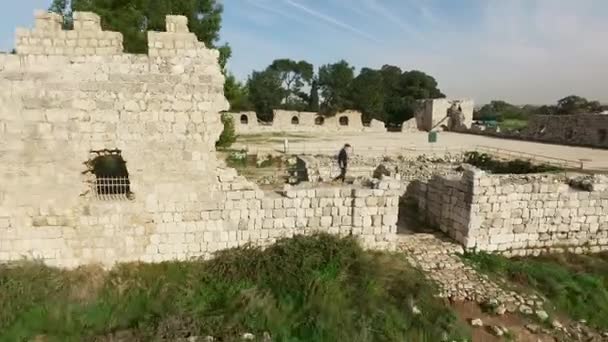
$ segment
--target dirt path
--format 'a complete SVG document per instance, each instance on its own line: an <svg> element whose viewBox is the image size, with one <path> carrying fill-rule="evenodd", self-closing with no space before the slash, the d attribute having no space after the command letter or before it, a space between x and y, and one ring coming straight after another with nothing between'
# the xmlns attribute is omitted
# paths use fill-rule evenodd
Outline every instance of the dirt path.
<svg viewBox="0 0 608 342"><path fill-rule="evenodd" d="M299 153L309 153L333 155L347 142L353 145L355 153L364 154L368 153L375 154L400 150L404 148L415 148L423 150L445 151L447 149L464 149L476 146L485 146L510 150L575 161L586 158L585 167L597 170L608 170L608 150L540 143L526 141L502 139L484 136L444 132L440 132L436 143L428 143L428 137L426 132L403 133L399 132L388 132L384 133L360 133L304 134L283 136L279 135L270 135L263 138L256 136L252 138L245 136L240 137L234 148L247 148L254 152L256 149L282 151L284 138L288 138L290 148Z"/></svg>

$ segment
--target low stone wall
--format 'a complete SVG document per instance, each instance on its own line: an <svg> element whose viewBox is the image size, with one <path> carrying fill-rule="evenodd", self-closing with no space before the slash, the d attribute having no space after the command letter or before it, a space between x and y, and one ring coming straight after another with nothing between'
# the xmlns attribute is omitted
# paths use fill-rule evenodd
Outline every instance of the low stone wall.
<svg viewBox="0 0 608 342"><path fill-rule="evenodd" d="M596 114L579 114L577 115L537 115L532 117L528 124L528 127L519 132L513 131L502 131L495 129L483 129L480 127L474 126L462 132L467 133L491 136L502 138L543 142L577 146L583 146L599 148L608 148L608 115Z"/></svg>
<svg viewBox="0 0 608 342"><path fill-rule="evenodd" d="M272 122L265 122L259 121L255 112L249 112L231 113L237 134L279 133L296 132L387 132L383 122L376 120L372 120L369 125L364 125L362 119L362 114L357 111L346 111L338 113L333 116L324 116L318 113L278 110L274 110L274 118Z"/></svg>
<svg viewBox="0 0 608 342"><path fill-rule="evenodd" d="M35 212L0 217L0 263L28 259L37 259L49 265L69 268L87 264L99 264L110 266L117 262L160 262L170 260L185 260L198 257L209 258L216 251L248 244L263 245L274 243L277 239L322 231L334 234L358 236L365 248L393 250L396 233L400 182L386 179L374 188L350 188L290 189L280 192L264 192L237 175L233 169L218 170L225 196L215 203L209 203L191 193L175 193L167 188L161 198L154 195L144 199L131 201L88 201L79 213L57 212L51 203Z"/></svg>
<svg viewBox="0 0 608 342"><path fill-rule="evenodd" d="M521 255L568 251L578 253L608 250L608 179L603 176L595 176L587 181L586 191L570 185L568 180L562 175L490 175L476 169L468 169L461 178L436 176L427 183L419 184L409 191L417 199L420 216L429 223L436 226L469 249L492 252L499 252L509 255Z"/></svg>

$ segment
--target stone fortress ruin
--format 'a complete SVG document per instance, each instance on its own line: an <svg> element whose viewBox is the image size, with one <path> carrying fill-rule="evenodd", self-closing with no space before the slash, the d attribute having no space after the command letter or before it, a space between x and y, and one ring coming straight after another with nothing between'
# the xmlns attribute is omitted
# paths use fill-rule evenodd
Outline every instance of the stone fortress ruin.
<svg viewBox="0 0 608 342"><path fill-rule="evenodd" d="M407 167L352 186L313 186L306 184L265 192L217 158L215 144L222 130L220 114L229 108L223 93L224 78L218 63L218 51L206 48L188 29L187 18L175 15L166 17L166 32L148 32L149 54L123 54L121 33L102 31L99 16L91 13L74 12L74 30L62 31L62 16L39 11L34 28L16 30L16 54L0 54L0 178L0 263L33 258L53 266L70 267L97 262L109 266L117 262L157 262L211 256L215 251L247 244L266 245L284 237L321 231L358 237L366 248L394 250L402 203L413 199L421 218L469 248L514 254L535 253L555 248L596 251L608 249L608 182L604 176L593 176L580 189L560 175L527 175L514 177L487 174L469 167L459 173L439 173L426 177L408 177ZM361 124L361 113L345 112L319 122L317 114L277 111L271 128L258 124L254 113L233 114L238 132L258 133L323 127L329 131L385 131L382 123L372 122L369 128ZM420 113L413 119L418 129L468 126L472 120L472 101L439 99L426 101Z"/></svg>
<svg viewBox="0 0 608 342"><path fill-rule="evenodd" d="M317 113L280 110L273 110L273 122L265 122L258 119L255 112L248 112L230 113L234 123L237 134L281 133L296 132L388 132L384 122L374 119L369 123L364 123L361 112L350 110L338 113L332 116L327 116ZM455 127L455 119L450 114L452 110L462 113L462 124L469 128L473 120L474 101L467 100L429 99L420 101L420 109L415 113L415 117L403 123L401 130L407 132L422 130L429 131L442 128Z"/></svg>
<svg viewBox="0 0 608 342"><path fill-rule="evenodd" d="M61 15L40 12L36 14L35 29L17 29L15 54L0 55L0 131L3 137L0 147L0 260L40 259L50 265L69 267L90 263L112 264L116 262L140 261L153 262L211 255L215 251L248 243L266 244L278 238L320 229L332 232L359 236L368 248L390 248L396 230L399 184L388 180L373 188L347 189L324 189L266 194L217 160L214 146L222 129L219 113L229 108L223 93L224 78L218 63L218 52L207 48L189 32L185 16L166 16L167 32L148 32L149 51L147 55L123 54L120 33L102 31L99 16L92 13L74 13L74 31L63 31ZM113 170L103 169L104 164L115 165Z"/></svg>

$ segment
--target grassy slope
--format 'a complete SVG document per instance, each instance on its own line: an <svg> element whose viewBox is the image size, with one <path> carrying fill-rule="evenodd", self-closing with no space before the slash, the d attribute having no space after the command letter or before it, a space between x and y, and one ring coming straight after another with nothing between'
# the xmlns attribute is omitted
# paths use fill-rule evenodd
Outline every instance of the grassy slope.
<svg viewBox="0 0 608 342"><path fill-rule="evenodd" d="M510 259L500 256L481 253L465 255L465 258L473 263L479 270L490 274L503 276L509 280L519 284L532 287L544 295L554 305L557 310L567 314L574 319L586 319L590 324L608 331L608 253L587 256L583 255L558 255L533 258Z"/></svg>
<svg viewBox="0 0 608 342"><path fill-rule="evenodd" d="M453 337L467 335L466 328L457 325L454 314L433 296L434 288L400 256L364 253L354 240L320 235L313 237L301 237L281 241L264 251L255 248L226 251L210 262L167 263L152 265L123 265L108 273L89 268L72 271L59 271L32 264L0 269L0 341L19 341L41 334L53 341L78 341L107 336L115 332L130 332L130 340L144 341L162 338L171 340L192 335L211 335L230 342L245 331L261 336L267 330L276 341L439 341L446 331ZM418 315L411 312L412 301L423 313Z"/></svg>

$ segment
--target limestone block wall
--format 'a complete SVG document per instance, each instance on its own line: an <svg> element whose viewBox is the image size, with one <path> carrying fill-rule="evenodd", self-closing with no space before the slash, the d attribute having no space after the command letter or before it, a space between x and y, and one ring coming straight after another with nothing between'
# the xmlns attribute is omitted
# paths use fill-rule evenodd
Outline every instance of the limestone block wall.
<svg viewBox="0 0 608 342"><path fill-rule="evenodd" d="M352 188L290 189L278 193L264 192L237 175L233 169L219 169L219 182L224 192L222 199L213 206L196 197L186 203L177 199L149 198L145 201L89 203L78 216L57 213L39 214L32 218L31 224L16 228L10 218L0 220L0 262L28 259L37 259L54 266L73 267L84 264L97 263L110 266L117 262L160 262L170 260L187 260L193 258L211 258L214 252L247 244L268 245L281 238L310 234L321 231L344 236L356 235L366 249L394 250L400 185L397 181L383 181L376 189Z"/></svg>
<svg viewBox="0 0 608 342"><path fill-rule="evenodd" d="M34 30L17 30L17 55L0 55L0 229L0 262L36 258L50 265L69 267L90 263L109 265L123 261L159 261L211 255L214 251L247 242L269 243L277 236L298 232L291 223L292 211L269 216L262 204L267 195L219 162L215 153L215 144L222 130L220 113L229 107L223 93L224 79L218 61L219 53L206 47L187 31L187 19L179 16L167 16L167 32L149 32L149 54L135 55L103 50L62 50L57 47L85 37L82 32L96 32L98 38L107 34L99 30L97 16L90 13L75 13L75 31L60 30L61 17L37 14ZM333 231L352 227L352 234L361 235L368 247L384 248L389 246L396 222L396 197L388 180L382 189L355 192L349 197L333 197L330 212L317 209L325 195L307 194L309 201L297 205L281 202L285 209L316 209L308 214L304 232L319 228ZM87 163L97 156L118 152L126 162L131 198L99 195L95 177ZM34 37L44 36L50 43L36 44L21 37L27 31ZM355 203L367 202L368 196L377 209L355 210ZM111 33L117 42L122 40L117 33ZM365 226L370 219L372 228Z"/></svg>
<svg viewBox="0 0 608 342"><path fill-rule="evenodd" d="M414 192L418 201L420 213L429 223L436 226L461 243L467 248L510 255L521 255L568 251L578 253L608 250L608 179L604 176L594 176L591 182L593 188L584 190L571 186L563 175L490 175L475 169L465 171L464 176L459 179L448 177L435 177L425 184L419 184Z"/></svg>
<svg viewBox="0 0 608 342"><path fill-rule="evenodd" d="M507 251L511 254L521 255L541 250L548 251L596 252L608 249L608 178L595 176L592 191L578 189L567 184L563 177L553 175L513 176L489 176L485 175L475 180L474 190L475 194L472 210L474 219L470 228L468 245L482 250L495 251Z"/></svg>
<svg viewBox="0 0 608 342"><path fill-rule="evenodd" d="M93 13L76 12L73 17L74 21L74 31L62 31L63 18L60 14L38 11L35 15L35 29L29 29L17 28L16 33L16 52L21 55L53 55L76 56L97 56L121 54L123 50L123 36L117 32L102 31L100 17Z"/></svg>
<svg viewBox="0 0 608 342"><path fill-rule="evenodd" d="M413 198L417 202L419 218L433 227L437 228L455 240L465 245L468 244L467 240L470 228L471 212L473 197L471 190L474 177L474 172L468 169L463 176L451 175L440 176L436 175L426 182L422 181L414 181L409 184L408 191L405 196Z"/></svg>
<svg viewBox="0 0 608 342"><path fill-rule="evenodd" d="M249 112L231 113L237 134L277 133L294 132L387 132L383 122L374 119L369 125L365 126L362 121L362 114L357 111L345 111L329 117L321 115L318 113L278 110L274 110L274 118L272 122L266 123L259 121L254 112Z"/></svg>

